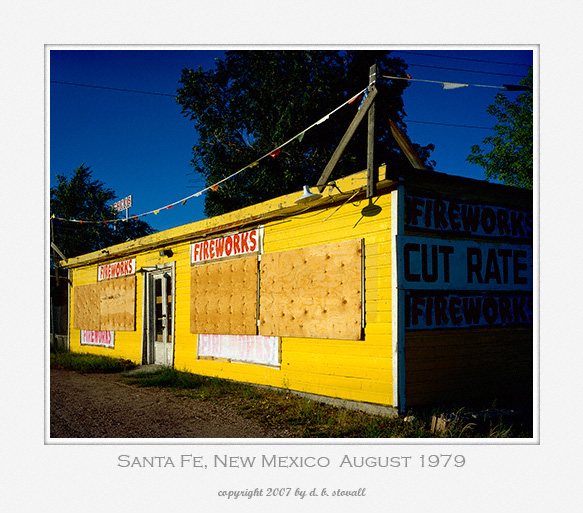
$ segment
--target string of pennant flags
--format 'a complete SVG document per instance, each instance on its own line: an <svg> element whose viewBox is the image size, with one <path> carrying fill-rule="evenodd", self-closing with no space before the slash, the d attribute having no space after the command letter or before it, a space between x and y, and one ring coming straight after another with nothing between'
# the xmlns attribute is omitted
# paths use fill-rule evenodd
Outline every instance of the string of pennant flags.
<svg viewBox="0 0 583 513"><path fill-rule="evenodd" d="M382 75L382 78L385 78L393 80L402 80L414 82L420 82L440 84L442 85L444 90L456 89L466 87L474 87L491 88L500 90L517 91L533 90L529 87L520 85L511 85L507 84L501 85L489 85L479 84L459 83L422 79L414 79L408 74L404 77L398 77L386 75Z"/></svg>
<svg viewBox="0 0 583 513"><path fill-rule="evenodd" d="M162 207L125 218L97 221L91 220L69 219L58 217L53 214L51 218L61 221L65 221L82 224L102 224L106 225L133 220L152 214L157 215L162 211L171 209L177 205L185 205L187 201L193 198L199 197L208 190L216 192L222 183L232 179L244 171L253 168L258 165L260 161L268 157L276 158L280 153L281 149L295 140L301 142L306 132L315 127L325 122L335 113L347 105L355 103L359 99L361 99L359 110L365 101L370 89L374 82L372 83L326 115L282 144L263 155L251 163L241 168L213 184L206 187L193 194ZM529 90L532 89L524 86L504 85L500 86L492 85L473 84L457 83L433 80L419 79L414 79L408 74L404 77L400 77L385 75L381 75L382 78L393 80L402 80L414 82L421 82L442 84L443 89L454 89L471 86L476 87L493 88L501 90L518 91Z"/></svg>
<svg viewBox="0 0 583 513"><path fill-rule="evenodd" d="M62 221L67 221L82 224L100 224L107 225L111 223L125 222L128 220L134 220L152 214L157 215L162 211L171 209L178 204L185 205L187 201L193 198L199 197L206 191L211 191L216 192L221 184L232 179L247 169L253 168L258 165L260 161L268 157L276 158L280 153L281 149L295 140L301 142L306 132L315 127L325 122L335 113L347 105L355 103L358 99L362 98L358 108L360 109L368 94L369 89L374 83L374 82L353 96L348 100L308 127L303 130L282 144L263 155L251 163L239 169L215 183L204 188L193 194L162 207L139 214L130 216L127 218L113 219L101 221L73 219L69 219L58 217L53 214L50 218Z"/></svg>

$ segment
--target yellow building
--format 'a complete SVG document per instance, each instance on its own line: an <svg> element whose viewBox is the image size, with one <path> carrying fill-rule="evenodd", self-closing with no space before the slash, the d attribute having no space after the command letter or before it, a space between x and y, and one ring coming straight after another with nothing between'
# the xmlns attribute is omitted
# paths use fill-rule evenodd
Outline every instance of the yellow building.
<svg viewBox="0 0 583 513"><path fill-rule="evenodd" d="M300 191L234 212L175 228L64 261L71 285L69 346L72 351L97 353L127 358L139 364L170 365L180 370L359 403L403 410L409 406L511 396L532 397L533 311L533 233L532 192L426 171L406 170L389 172L382 166L374 197L366 199L366 171L338 180L309 202L298 202Z"/></svg>

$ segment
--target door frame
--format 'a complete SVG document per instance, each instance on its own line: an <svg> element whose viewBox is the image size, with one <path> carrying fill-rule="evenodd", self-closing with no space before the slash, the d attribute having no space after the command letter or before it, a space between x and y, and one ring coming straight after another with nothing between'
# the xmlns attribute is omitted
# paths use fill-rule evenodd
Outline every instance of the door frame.
<svg viewBox="0 0 583 513"><path fill-rule="evenodd" d="M174 362L175 322L176 285L175 272L175 261L142 268L144 278L143 283L142 347L142 365L154 364L154 343L152 331L155 331L155 305L153 301L154 296L154 277L166 273L170 273L172 287L171 300L171 321L168 327L168 333L171 340L171 350L170 348L171 361L166 363L168 366L173 367Z"/></svg>

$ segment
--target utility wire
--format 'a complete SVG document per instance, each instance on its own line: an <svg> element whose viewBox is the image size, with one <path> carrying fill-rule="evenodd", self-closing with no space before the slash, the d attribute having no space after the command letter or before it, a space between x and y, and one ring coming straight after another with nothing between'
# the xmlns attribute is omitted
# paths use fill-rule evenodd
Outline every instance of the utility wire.
<svg viewBox="0 0 583 513"><path fill-rule="evenodd" d="M177 96L165 93L153 92L126 89L103 86L75 83L60 81L52 80L49 82L53 83L67 85L82 87L101 89L133 93L162 96L170 97L174 98Z"/></svg>
<svg viewBox="0 0 583 513"><path fill-rule="evenodd" d="M409 67L420 67L452 71L474 73L491 75L502 76L507 76L511 77L524 78L524 75L511 74L494 72L484 71L479 71L463 69L446 67L418 64L407 63Z"/></svg>
<svg viewBox="0 0 583 513"><path fill-rule="evenodd" d="M407 123L416 123L433 125L442 126L456 127L461 128L467 128L487 130L491 130L494 128L490 127L474 126L468 125L450 124L446 123L442 123L423 121L418 121L406 119L404 121Z"/></svg>
<svg viewBox="0 0 583 513"><path fill-rule="evenodd" d="M485 60L472 58L440 55L422 52L409 51L403 50L392 50L391 53L401 53L431 57L446 59L461 60L475 62L494 64L512 66L517 66L528 67L531 65L529 64L512 63L497 61Z"/></svg>

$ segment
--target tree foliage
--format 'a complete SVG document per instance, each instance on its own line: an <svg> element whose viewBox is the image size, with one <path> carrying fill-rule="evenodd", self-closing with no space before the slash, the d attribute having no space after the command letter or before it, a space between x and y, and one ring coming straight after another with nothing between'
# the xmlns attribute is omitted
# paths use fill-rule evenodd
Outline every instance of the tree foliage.
<svg viewBox="0 0 583 513"><path fill-rule="evenodd" d="M304 130L345 102L368 85L369 67L376 62L380 73L405 77L406 65L401 59L390 57L388 52L370 51L229 51L210 71L183 69L177 101L182 107L183 115L193 121L199 137L193 147L192 165L209 186L257 160ZM306 132L304 137L285 146L277 157L261 159L258 165L223 183L216 192L209 192L205 199L205 215L213 216L301 189L303 185L314 186L357 111L359 101L334 113L329 120ZM407 81L378 79L376 85L379 92L376 98L376 154L378 163L401 164L406 162L390 134L389 117L406 133L402 95ZM362 122L330 179L345 176L366 168L366 122ZM416 146L420 156L430 165L428 158L433 145L423 148Z"/></svg>
<svg viewBox="0 0 583 513"><path fill-rule="evenodd" d="M55 244L67 258L76 256L101 249L108 246L143 236L155 232L148 223L138 219L105 224L101 221L110 221L119 218L120 214L111 208L111 204L116 198L115 192L104 185L101 181L92 179L92 171L83 164L74 170L70 178L65 175L56 175L56 185L50 189L50 207L52 222L52 237ZM55 218L89 221L81 223L66 221L61 221Z"/></svg>
<svg viewBox="0 0 583 513"><path fill-rule="evenodd" d="M487 108L488 114L495 116L498 122L494 127L495 134L483 140L484 149L477 145L472 146L471 153L466 160L474 164L482 166L485 170L486 180L497 180L508 185L529 188L533 188L533 70L531 66L527 76L519 82L528 89L517 97L514 101L510 101L504 93L498 93L493 104Z"/></svg>

